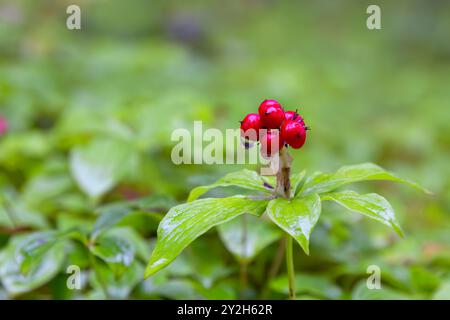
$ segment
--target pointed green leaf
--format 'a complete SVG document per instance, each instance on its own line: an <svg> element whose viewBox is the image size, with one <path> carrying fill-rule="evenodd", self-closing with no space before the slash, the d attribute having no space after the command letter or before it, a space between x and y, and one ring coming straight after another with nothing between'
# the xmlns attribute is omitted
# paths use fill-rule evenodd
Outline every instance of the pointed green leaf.
<svg viewBox="0 0 450 320"><path fill-rule="evenodd" d="M107 236L99 237L94 244L90 247L90 251L95 255L100 258L105 262L106 262L111 269L115 274L120 275L130 266L134 259L135 253L135 248L125 239L117 237Z"/></svg>
<svg viewBox="0 0 450 320"><path fill-rule="evenodd" d="M385 180L403 183L428 193L430 192L416 183L408 180L402 179L378 166L371 163L362 163L364 164L346 166L342 167L335 174L327 173L321 173L319 172L314 174L307 179L301 190L300 194L305 195L315 193L323 193L332 191L342 186L355 182L377 180Z"/></svg>
<svg viewBox="0 0 450 320"><path fill-rule="evenodd" d="M304 274L297 274L295 277L295 288L297 294L308 294L318 298L334 299L338 299L341 297L342 291L338 285L324 275L318 275L308 274L302 273ZM282 275L270 281L269 285L272 290L286 295L289 294L289 290L288 279L287 275Z"/></svg>
<svg viewBox="0 0 450 320"><path fill-rule="evenodd" d="M351 210L365 215L390 227L403 238L403 232L399 224L396 219L393 209L387 200L383 197L374 193L365 194L361 195L353 191L345 191L341 192L332 193L322 196L322 200L332 200Z"/></svg>
<svg viewBox="0 0 450 320"><path fill-rule="evenodd" d="M101 294L99 298L104 299L108 298L111 299L126 299L134 288L143 280L142 274L144 269L141 263L135 260L133 262L123 273L118 276L106 264L99 260L94 260L93 265L94 273L89 274L91 278L90 281L92 286L98 289Z"/></svg>
<svg viewBox="0 0 450 320"><path fill-rule="evenodd" d="M150 276L167 265L177 257L186 246L213 227L217 225L228 221L244 213L259 215L263 213L268 201L266 200L251 200L242 196L236 196L227 198L210 198L198 200L177 206L171 209L160 223L158 230L158 235L157 244L153 252L149 263L145 273L145 277Z"/></svg>
<svg viewBox="0 0 450 320"><path fill-rule="evenodd" d="M225 176L214 183L210 185L205 186L201 186L194 188L190 193L187 202L193 201L199 198L203 194L212 189L217 187L236 186L241 188L254 190L264 192L271 192L274 188L267 183L257 172L245 169L241 171L230 173Z"/></svg>
<svg viewBox="0 0 450 320"><path fill-rule="evenodd" d="M297 195L300 190L297 190L299 186L303 180L304 176L305 176L306 172L304 169L302 172L298 173L292 174L290 178L291 182L291 197L295 197L295 195Z"/></svg>
<svg viewBox="0 0 450 320"><path fill-rule="evenodd" d="M144 215L156 220L158 222L162 219L163 215L154 211L160 211L164 209L168 209L176 204L171 198L163 196L153 195L151 196L131 201L124 201L103 206L97 209L97 211L100 215L95 223L91 238L94 239L103 232L124 221L126 217L133 215Z"/></svg>
<svg viewBox="0 0 450 320"><path fill-rule="evenodd" d="M276 224L290 235L295 238L306 253L309 254L309 241L311 233L319 218L321 211L321 203L320 198L316 193L302 198L286 199L280 198L270 201L267 207L267 214Z"/></svg>
<svg viewBox="0 0 450 320"><path fill-rule="evenodd" d="M20 244L18 252L18 260L20 260L20 270L23 274L27 274L31 270L37 266L38 264L42 263L42 259L48 251L52 247L58 242L59 238L59 234L55 231L48 231L44 232L39 232L31 234L28 239Z"/></svg>
<svg viewBox="0 0 450 320"><path fill-rule="evenodd" d="M70 155L70 166L72 174L81 189L89 196L93 198L99 197L109 191L129 173L135 167L138 160L137 153L133 149L132 145L124 141L116 139L99 139L93 141L87 145L75 148Z"/></svg>
<svg viewBox="0 0 450 320"><path fill-rule="evenodd" d="M23 252L22 248L37 237L34 234L23 236L17 236L13 238L5 249L0 252L0 281L11 297L34 290L47 283L56 276L61 269L65 258L65 244L61 242L51 246L40 254L38 259L34 259L33 263L29 265L25 274L23 273L21 264L24 260Z"/></svg>
<svg viewBox="0 0 450 320"><path fill-rule="evenodd" d="M228 250L240 261L249 262L260 252L266 247L278 239L282 236L282 231L269 221L265 221L257 217L249 215L242 215L218 227L219 235Z"/></svg>
<svg viewBox="0 0 450 320"><path fill-rule="evenodd" d="M81 233L75 229L70 229L63 231L47 231L37 232L29 234L27 238L18 245L16 259L20 266L20 270L23 274L27 274L41 263L43 258L52 247L61 242L67 239L81 237Z"/></svg>
<svg viewBox="0 0 450 320"><path fill-rule="evenodd" d="M295 197L300 191L301 190L299 187L303 181L304 177L305 177L306 171L304 170L298 173L291 174L290 178L291 184L291 197ZM276 186L276 176L263 176L263 178L268 184L272 186Z"/></svg>

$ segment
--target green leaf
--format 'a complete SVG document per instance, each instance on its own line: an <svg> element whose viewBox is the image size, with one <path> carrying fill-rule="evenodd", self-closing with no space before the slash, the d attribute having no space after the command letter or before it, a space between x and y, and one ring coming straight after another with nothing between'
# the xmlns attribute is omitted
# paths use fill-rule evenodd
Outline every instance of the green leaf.
<svg viewBox="0 0 450 320"><path fill-rule="evenodd" d="M134 259L135 252L135 248L125 239L117 237L107 236L99 237L94 244L90 247L90 251L95 255L100 258L108 264L115 274L121 274L130 266Z"/></svg>
<svg viewBox="0 0 450 320"><path fill-rule="evenodd" d="M142 275L143 271L143 266L135 260L121 275L115 274L106 264L98 260L94 260L93 264L94 272L91 276L90 280L93 287L97 288L103 295L99 298L106 299L104 298L115 299L124 299L128 297L132 291L143 279Z"/></svg>
<svg viewBox="0 0 450 320"><path fill-rule="evenodd" d="M342 291L339 286L338 286L325 276L304 274L300 274L295 276L295 288L297 294L310 294L316 297L322 298L333 299L340 299ZM287 275L283 275L272 280L269 285L271 289L277 292L287 295L289 292L288 280Z"/></svg>
<svg viewBox="0 0 450 320"><path fill-rule="evenodd" d="M224 224L221 224L218 228L219 234L227 249L235 256L238 261L250 262L256 255L266 247L281 237L282 234L279 228L278 228L271 223L263 220L261 218L249 215L243 215Z"/></svg>
<svg viewBox="0 0 450 320"><path fill-rule="evenodd" d="M450 280L445 280L441 285L435 292L432 297L433 300L450 300Z"/></svg>
<svg viewBox="0 0 450 320"><path fill-rule="evenodd" d="M238 299L236 290L231 283L224 282L220 282L211 288L205 288L200 285L196 285L197 291L201 294L204 299L209 300L234 300Z"/></svg>
<svg viewBox="0 0 450 320"><path fill-rule="evenodd" d="M136 167L137 160L137 155L131 144L117 139L101 139L93 141L88 145L72 150L70 157L71 170L74 177L81 189L92 198L100 197L114 187L131 169Z"/></svg>
<svg viewBox="0 0 450 320"><path fill-rule="evenodd" d="M185 262L187 261L191 269L190 277L196 279L205 289L210 288L220 279L229 276L233 271L232 266L225 264L223 258L222 251L220 250L222 246L220 242L215 243L211 241L195 241L186 252ZM173 264L166 269L170 274L174 274Z"/></svg>
<svg viewBox="0 0 450 320"><path fill-rule="evenodd" d="M97 211L99 212L100 216L95 223L93 232L91 236L94 239L104 231L120 223L125 220L125 218L134 215L142 215L147 216L159 222L163 216L160 212L154 212L158 210L168 209L174 205L174 201L168 197L155 195L152 196L132 201L116 203L101 207Z"/></svg>
<svg viewBox="0 0 450 320"><path fill-rule="evenodd" d="M420 266L411 266L410 271L411 281L414 288L419 292L426 292L430 293L435 291L439 286L441 281L439 277L435 273L431 272Z"/></svg>
<svg viewBox="0 0 450 320"><path fill-rule="evenodd" d="M145 197L134 200L117 202L105 205L100 207L96 210L99 214L103 214L109 211L115 210L136 211L147 211L151 212L156 211L165 211L176 205L175 200L171 197L164 195L153 195Z"/></svg>
<svg viewBox="0 0 450 320"><path fill-rule="evenodd" d="M144 281L142 288L143 294L145 294L145 298L153 299L163 297L165 298L178 300L179 299L194 300L198 300L203 298L201 294L198 291L198 283L194 280L188 278L178 279L165 279L165 278L161 280L156 277L152 277ZM203 289L207 291L211 289Z"/></svg>
<svg viewBox="0 0 450 320"><path fill-rule="evenodd" d="M280 198L270 201L267 207L267 213L274 223L287 232L290 236L294 237L306 253L309 254L309 241L311 233L319 218L321 211L321 203L320 198L316 193L302 198L286 199Z"/></svg>
<svg viewBox="0 0 450 320"><path fill-rule="evenodd" d="M43 257L54 244L60 239L59 234L55 231L49 231L47 232L40 232L32 234L24 241L18 246L18 257L16 258L20 263L20 271L24 274L26 274L42 262Z"/></svg>
<svg viewBox="0 0 450 320"><path fill-rule="evenodd" d="M109 237L125 239L133 248L133 250L135 253L135 260L138 258L142 259L142 261L147 261L150 257L151 247L143 237L133 228L126 226L122 226L120 227L116 227L109 229L104 233L102 235Z"/></svg>
<svg viewBox="0 0 450 320"><path fill-rule="evenodd" d="M302 172L298 173L292 174L290 178L291 182L291 197L295 197L301 189L297 190L302 181L305 176L306 172L304 169Z"/></svg>
<svg viewBox="0 0 450 320"><path fill-rule="evenodd" d="M363 214L390 227L403 238L403 232L395 216L394 211L388 201L383 197L374 193L365 194L361 195L353 191L345 191L341 192L331 193L322 196L322 200L331 200L336 202L350 210Z"/></svg>
<svg viewBox="0 0 450 320"><path fill-rule="evenodd" d="M33 263L25 275L21 270L21 264L24 260L21 250L24 246L34 239L35 235L15 237L10 243L7 248L0 253L0 278L3 285L10 295L15 296L19 294L31 291L49 282L60 270L64 261L65 255L64 243L57 243L49 248L37 259Z"/></svg>
<svg viewBox="0 0 450 320"><path fill-rule="evenodd" d="M31 234L17 245L16 255L15 259L19 264L20 270L23 274L27 274L41 263L43 258L53 246L67 239L78 239L79 241L83 241L81 232L75 229L71 229L66 231L54 231L36 232Z"/></svg>
<svg viewBox="0 0 450 320"><path fill-rule="evenodd" d="M268 200L251 200L242 196L237 196L226 198L210 198L198 200L177 206L171 209L160 223L158 230L158 242L153 252L145 273L145 277L148 277L167 265L180 254L182 250L194 240L216 225L226 222L244 213L248 213L258 215L262 214L267 204Z"/></svg>
<svg viewBox="0 0 450 320"><path fill-rule="evenodd" d="M0 195L0 225L12 229L16 227L32 227L40 229L48 228L48 223L42 213L38 211L32 210L16 196L8 193Z"/></svg>
<svg viewBox="0 0 450 320"><path fill-rule="evenodd" d="M66 192L70 191L74 184L73 180L67 172L57 173L47 173L43 172L35 176L27 182L22 193L22 198L29 208L40 208L43 206L47 207L48 206Z"/></svg>
<svg viewBox="0 0 450 320"><path fill-rule="evenodd" d="M378 166L371 163L364 163L364 164L345 166L341 168L334 174L322 173L319 172L314 174L307 179L300 193L302 196L314 193L324 193L332 191L342 186L355 182L377 180L383 180L394 181L406 184L429 194L429 191L417 184L408 180L402 179Z"/></svg>
<svg viewBox="0 0 450 320"><path fill-rule="evenodd" d="M112 208L109 210L104 212L97 220L94 225L94 229L91 235L91 239L95 239L100 235L114 226L119 225L123 222L128 218L139 216L143 216L148 217L158 222L163 218L162 214L156 212L138 211L134 211L133 209L127 208L121 207L123 208Z"/></svg>
<svg viewBox="0 0 450 320"><path fill-rule="evenodd" d="M352 300L411 300L418 299L418 297L412 296L388 287L384 285L379 289L369 289L367 285L367 280L362 280L356 284L353 290L352 295Z"/></svg>
<svg viewBox="0 0 450 320"><path fill-rule="evenodd" d="M199 198L203 194L212 189L218 187L235 186L243 188L248 189L265 192L272 192L273 187L268 185L266 181L259 175L254 171L244 169L244 170L228 174L214 183L210 185L205 186L201 186L194 188L190 193L187 202L193 201Z"/></svg>

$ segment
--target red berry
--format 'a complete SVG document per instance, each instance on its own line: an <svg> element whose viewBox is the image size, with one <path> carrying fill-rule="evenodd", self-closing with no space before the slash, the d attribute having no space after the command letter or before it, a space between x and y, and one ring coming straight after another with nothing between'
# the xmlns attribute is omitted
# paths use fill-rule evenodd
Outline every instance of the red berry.
<svg viewBox="0 0 450 320"><path fill-rule="evenodd" d="M284 141L293 148L297 149L301 148L304 144L306 139L306 130L304 126L299 122L295 120L289 120L285 121L281 127L281 136Z"/></svg>
<svg viewBox="0 0 450 320"><path fill-rule="evenodd" d="M258 110L261 120L262 125L270 129L274 129L279 128L285 119L284 111L279 103L275 100L264 100L259 106Z"/></svg>
<svg viewBox="0 0 450 320"><path fill-rule="evenodd" d="M258 114L250 113L241 121L241 136L249 140L257 141L259 138L259 131L261 128L260 116Z"/></svg>
<svg viewBox="0 0 450 320"><path fill-rule="evenodd" d="M282 108L281 104L277 101L272 99L265 99L260 105L258 110L261 115L261 112L265 111L266 108L271 107Z"/></svg>
<svg viewBox="0 0 450 320"><path fill-rule="evenodd" d="M269 158L281 150L283 146L283 143L279 130L269 130L266 134L262 136L260 141L261 143L261 153L264 158Z"/></svg>
<svg viewBox="0 0 450 320"><path fill-rule="evenodd" d="M296 111L286 111L285 114L285 119L288 120L295 120L295 119L298 115Z"/></svg>
<svg viewBox="0 0 450 320"><path fill-rule="evenodd" d="M305 124L303 118L295 111L286 111L285 114L285 119L288 120L294 120L300 123L304 126L305 126Z"/></svg>
<svg viewBox="0 0 450 320"><path fill-rule="evenodd" d="M0 116L0 135L2 135L6 132L8 128L8 124L6 119Z"/></svg>

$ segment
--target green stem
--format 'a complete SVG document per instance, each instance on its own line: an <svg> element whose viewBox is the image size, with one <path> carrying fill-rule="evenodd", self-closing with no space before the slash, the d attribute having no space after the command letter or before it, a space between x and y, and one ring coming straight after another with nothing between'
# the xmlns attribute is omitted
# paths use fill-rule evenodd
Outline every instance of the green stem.
<svg viewBox="0 0 450 320"><path fill-rule="evenodd" d="M291 196L290 171L292 162L293 160L288 151L286 147L280 150L279 157L279 161L280 160L276 178L277 178L276 193L282 197L289 200ZM286 235L286 261L288 277L289 287L289 299L296 299L295 288L295 274L293 258L293 239L290 235Z"/></svg>
<svg viewBox="0 0 450 320"><path fill-rule="evenodd" d="M272 263L267 276L266 279L266 283L263 290L261 295L261 299L266 300L269 293L269 285L272 279L277 275L279 270L281 266L285 255L286 243L286 239L284 238L280 240L280 241L275 258Z"/></svg>
<svg viewBox="0 0 450 320"><path fill-rule="evenodd" d="M295 280L295 274L293 258L293 238L289 235L287 235L286 242L286 261L288 277L289 287L289 299L294 300L296 299Z"/></svg>
<svg viewBox="0 0 450 320"><path fill-rule="evenodd" d="M240 271L241 291L240 293L241 297L239 298L244 299L245 297L245 291L247 286L248 278L247 263L248 263L246 259L247 257L247 218L245 214L244 213L242 220L242 237L241 235L242 256L243 260L240 263Z"/></svg>

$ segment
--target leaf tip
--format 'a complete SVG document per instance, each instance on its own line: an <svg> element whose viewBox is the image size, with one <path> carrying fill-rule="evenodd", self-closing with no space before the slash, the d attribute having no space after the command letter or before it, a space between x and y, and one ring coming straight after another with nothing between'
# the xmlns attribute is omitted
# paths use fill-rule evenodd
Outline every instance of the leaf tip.
<svg viewBox="0 0 450 320"><path fill-rule="evenodd" d="M309 242L305 243L300 243L302 242L298 241L299 244L307 256L311 255L310 254L309 247Z"/></svg>
<svg viewBox="0 0 450 320"><path fill-rule="evenodd" d="M149 263L144 273L144 279L146 279L154 274L165 266L170 262L166 259L163 258L156 261L152 262Z"/></svg>
<svg viewBox="0 0 450 320"><path fill-rule="evenodd" d="M188 197L186 201L187 203L191 202L195 200L195 196L191 194L193 193L191 192Z"/></svg>
<svg viewBox="0 0 450 320"><path fill-rule="evenodd" d="M154 270L150 267L147 267L144 273L144 279L146 279L153 275L154 274Z"/></svg>
<svg viewBox="0 0 450 320"><path fill-rule="evenodd" d="M405 234L402 229L397 229L399 230L396 230L398 235L403 239L405 239Z"/></svg>

